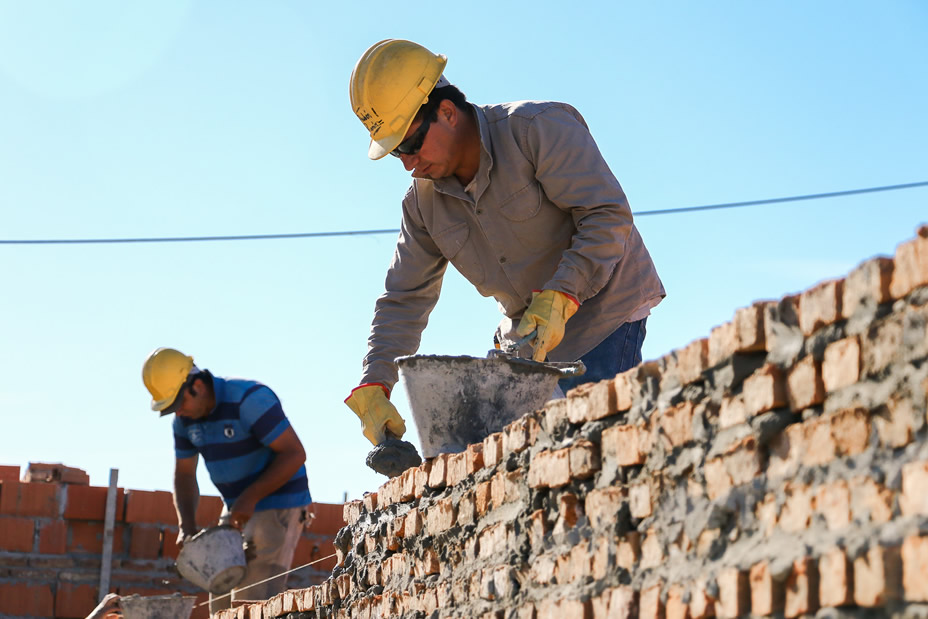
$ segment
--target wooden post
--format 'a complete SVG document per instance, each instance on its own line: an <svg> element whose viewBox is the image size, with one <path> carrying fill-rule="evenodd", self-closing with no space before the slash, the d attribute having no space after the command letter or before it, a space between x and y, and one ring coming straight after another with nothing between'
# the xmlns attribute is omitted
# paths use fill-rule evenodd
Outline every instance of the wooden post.
<svg viewBox="0 0 928 619"><path fill-rule="evenodd" d="M112 555L114 531L118 469L110 469L110 476L106 502L104 527L103 548L100 576L99 597L98 602L102 600L109 592L112 562Z"/></svg>

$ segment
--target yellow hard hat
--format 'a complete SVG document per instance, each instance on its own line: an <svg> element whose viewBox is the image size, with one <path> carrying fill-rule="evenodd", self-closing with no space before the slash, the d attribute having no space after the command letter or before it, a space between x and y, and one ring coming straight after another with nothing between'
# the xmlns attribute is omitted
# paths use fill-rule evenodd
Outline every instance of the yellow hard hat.
<svg viewBox="0 0 928 619"><path fill-rule="evenodd" d="M187 379L190 371L194 366L193 358L184 354L174 348L158 348L150 354L143 365L142 374L143 382L152 396L151 408L155 411L162 411L170 406Z"/></svg>
<svg viewBox="0 0 928 619"><path fill-rule="evenodd" d="M350 77L350 97L353 110L370 133L371 139L368 156L375 160L384 157L399 145L421 105L428 101L428 96L439 80L448 59L443 55L433 53L421 45L406 40L388 39L371 46L359 59Z"/></svg>

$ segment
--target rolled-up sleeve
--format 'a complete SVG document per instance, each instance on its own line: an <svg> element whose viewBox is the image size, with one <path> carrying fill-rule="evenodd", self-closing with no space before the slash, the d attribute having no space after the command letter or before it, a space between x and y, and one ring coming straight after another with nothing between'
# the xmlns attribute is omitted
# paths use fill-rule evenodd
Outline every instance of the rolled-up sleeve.
<svg viewBox="0 0 928 619"><path fill-rule="evenodd" d="M525 124L523 150L533 161L536 177L548 199L560 208L570 213L576 228L570 247L564 252L556 271L544 287L565 292L576 297L581 303L597 294L609 281L617 264L623 257L627 240L632 230L633 219L624 191L603 158L593 138L578 112L567 106L547 107Z"/></svg>

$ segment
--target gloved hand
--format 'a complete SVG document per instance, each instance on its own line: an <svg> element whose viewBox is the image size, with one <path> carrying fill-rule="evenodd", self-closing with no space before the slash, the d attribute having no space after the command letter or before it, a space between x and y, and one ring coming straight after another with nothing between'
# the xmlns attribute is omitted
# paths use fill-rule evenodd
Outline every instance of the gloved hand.
<svg viewBox="0 0 928 619"><path fill-rule="evenodd" d="M386 440L385 430L388 430L398 438L402 437L406 430L405 423L393 404L389 401L386 387L378 383L368 383L355 388L345 402L361 420L363 435L376 446Z"/></svg>
<svg viewBox="0 0 928 619"><path fill-rule="evenodd" d="M533 361L544 361L548 352L556 347L562 340L567 320L574 315L579 307L579 302L567 294L557 291L548 289L541 291L535 291L531 303L524 313L516 331L520 337L528 336L532 331L537 331L536 336L531 343L533 347Z"/></svg>

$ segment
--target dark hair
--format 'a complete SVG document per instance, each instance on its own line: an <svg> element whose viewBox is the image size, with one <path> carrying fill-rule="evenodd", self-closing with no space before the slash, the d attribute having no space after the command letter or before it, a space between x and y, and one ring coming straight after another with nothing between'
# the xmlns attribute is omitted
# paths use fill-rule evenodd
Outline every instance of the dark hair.
<svg viewBox="0 0 928 619"><path fill-rule="evenodd" d="M204 384L208 391L212 392L213 388L213 377L209 370L202 370L197 373L189 375L185 384L191 392L191 395L196 395L196 393L193 389L193 384L196 379L200 379Z"/></svg>
<svg viewBox="0 0 928 619"><path fill-rule="evenodd" d="M459 109L463 111L467 111L470 105L466 98L465 94L453 85L449 85L433 89L429 94L427 102L421 106L416 115L415 119L424 119L428 114L434 122L437 116L437 110L442 100L449 100Z"/></svg>

